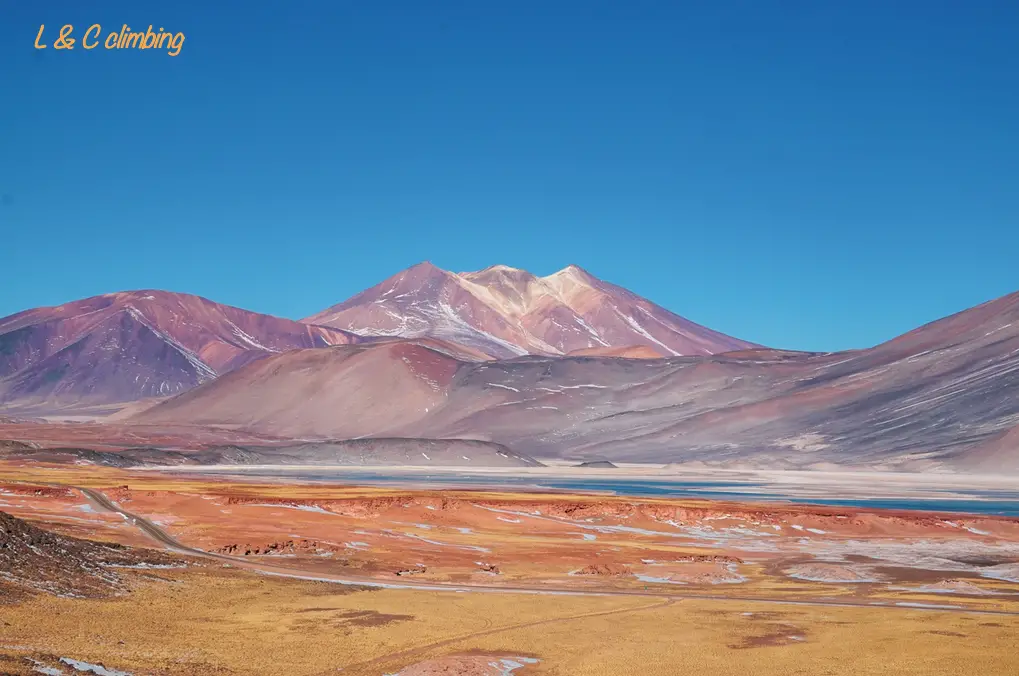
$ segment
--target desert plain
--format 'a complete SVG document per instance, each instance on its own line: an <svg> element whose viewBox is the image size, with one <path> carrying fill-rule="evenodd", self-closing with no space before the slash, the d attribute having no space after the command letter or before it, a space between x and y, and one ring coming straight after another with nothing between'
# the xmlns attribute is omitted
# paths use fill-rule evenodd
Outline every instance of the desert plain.
<svg viewBox="0 0 1019 676"><path fill-rule="evenodd" d="M84 580L36 578L23 564L0 572L0 673L217 674L581 675L592 674L1014 674L1019 652L1019 519L1001 516L748 501L634 497L573 492L357 485L57 464L9 462L0 469L0 511L61 538L123 545L116 562L77 569ZM60 557L67 544L48 549L35 538L40 555Z"/></svg>

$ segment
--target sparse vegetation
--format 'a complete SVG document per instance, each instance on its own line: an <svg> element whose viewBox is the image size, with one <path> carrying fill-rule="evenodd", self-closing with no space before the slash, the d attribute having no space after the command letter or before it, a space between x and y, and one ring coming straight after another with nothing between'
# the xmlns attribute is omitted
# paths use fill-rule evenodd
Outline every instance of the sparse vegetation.
<svg viewBox="0 0 1019 676"><path fill-rule="evenodd" d="M298 676L342 672L356 676L377 676L432 657L475 650L534 656L542 659L522 674L573 676L670 676L687 673L777 676L786 674L883 675L974 674L1012 676L1019 651L1019 618L940 613L919 610L862 608L815 608L735 601L556 597L521 594L464 594L396 590L354 591L344 586L271 577L217 567L130 573L135 592L125 598L78 600L41 596L0 610L4 641L0 652L4 673L31 673L24 659L38 653L68 656L136 673L185 675L241 673ZM24 671L5 671L23 663Z"/></svg>

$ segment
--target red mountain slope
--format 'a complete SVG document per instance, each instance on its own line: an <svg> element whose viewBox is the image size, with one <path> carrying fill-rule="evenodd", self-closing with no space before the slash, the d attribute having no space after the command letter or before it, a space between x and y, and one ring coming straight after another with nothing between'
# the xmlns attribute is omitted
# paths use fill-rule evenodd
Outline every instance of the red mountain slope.
<svg viewBox="0 0 1019 676"><path fill-rule="evenodd" d="M250 364L201 387L173 398L134 417L134 421L158 424L170 420L186 420L188 424L229 425L251 430L272 429L272 436L296 438L329 438L348 439L366 436L386 436L387 432L414 423L442 405L457 369L463 362L440 352L411 342L388 341L379 344L292 351Z"/></svg>
<svg viewBox="0 0 1019 676"><path fill-rule="evenodd" d="M107 404L177 394L259 358L291 349L353 343L359 338L343 331L301 323L218 304L197 296L156 291L135 291L98 296L53 307L37 308L0 319L0 406L18 407Z"/></svg>

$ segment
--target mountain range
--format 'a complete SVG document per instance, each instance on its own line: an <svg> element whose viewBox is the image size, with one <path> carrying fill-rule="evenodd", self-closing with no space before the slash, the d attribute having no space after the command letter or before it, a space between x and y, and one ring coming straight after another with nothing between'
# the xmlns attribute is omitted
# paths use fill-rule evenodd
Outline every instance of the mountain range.
<svg viewBox="0 0 1019 676"><path fill-rule="evenodd" d="M179 394L256 360L295 349L408 339L463 359L489 360L530 354L551 356L569 353L646 357L705 354L750 347L751 343L734 339L688 321L624 289L605 283L573 265L545 279L501 265L477 273L449 273L426 262L414 266L346 301L299 322L219 304L197 296L151 290L112 293L51 307L37 308L0 319L0 407L42 414L73 409L104 407Z"/></svg>
<svg viewBox="0 0 1019 676"><path fill-rule="evenodd" d="M353 439L464 439L495 444L522 457L662 463L699 463L782 468L851 466L914 469L1019 471L1019 294L1013 294L927 325L874 348L836 353L806 353L767 348L705 328L572 265L546 278L502 265L471 273L452 273L423 262L298 323L179 294L151 291L110 294L57 307L31 310L0 320L0 416L112 416L133 429L224 429L283 440L319 441Z"/></svg>

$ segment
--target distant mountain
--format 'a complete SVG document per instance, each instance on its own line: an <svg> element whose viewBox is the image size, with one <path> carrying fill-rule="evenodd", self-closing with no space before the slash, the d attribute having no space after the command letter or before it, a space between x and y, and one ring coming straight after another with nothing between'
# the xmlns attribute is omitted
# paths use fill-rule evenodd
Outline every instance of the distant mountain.
<svg viewBox="0 0 1019 676"><path fill-rule="evenodd" d="M685 319L625 289L602 281L574 265L542 278L523 270L497 265L478 272L452 273L425 262L414 266L337 305L305 319L308 323L334 327L363 335L410 338L431 337L463 345L496 358L509 358L527 354L552 356L585 351L596 354L648 357L652 356L705 355L756 347L751 343L730 337Z"/></svg>
<svg viewBox="0 0 1019 676"><path fill-rule="evenodd" d="M442 406L456 371L464 362L431 348L405 341L388 341L372 345L356 345L325 349L291 351L248 365L194 390L173 398L135 417L133 421L159 424L165 421L181 421L196 425L225 423L251 430L271 428L276 437L347 439L371 436L387 436L386 431L405 428Z"/></svg>
<svg viewBox="0 0 1019 676"><path fill-rule="evenodd" d="M98 296L53 307L36 308L0 319L0 407L24 409L98 405L175 395L252 361L287 350L354 343L359 337L336 329L314 326L218 304L197 296L159 291L133 291Z"/></svg>
<svg viewBox="0 0 1019 676"><path fill-rule="evenodd" d="M1013 294L925 326L873 348L840 353L797 353L757 348L714 355L647 360L592 356L528 356L499 361L466 360L425 346L396 341L284 354L253 364L137 415L138 422L165 424L197 423L235 426L264 434L308 438L394 437L457 438L492 441L532 457L668 463L689 461L777 468L843 465L889 468L1019 471L1016 431L1019 421L1019 294ZM417 268L433 280L449 283L447 275Z"/></svg>

